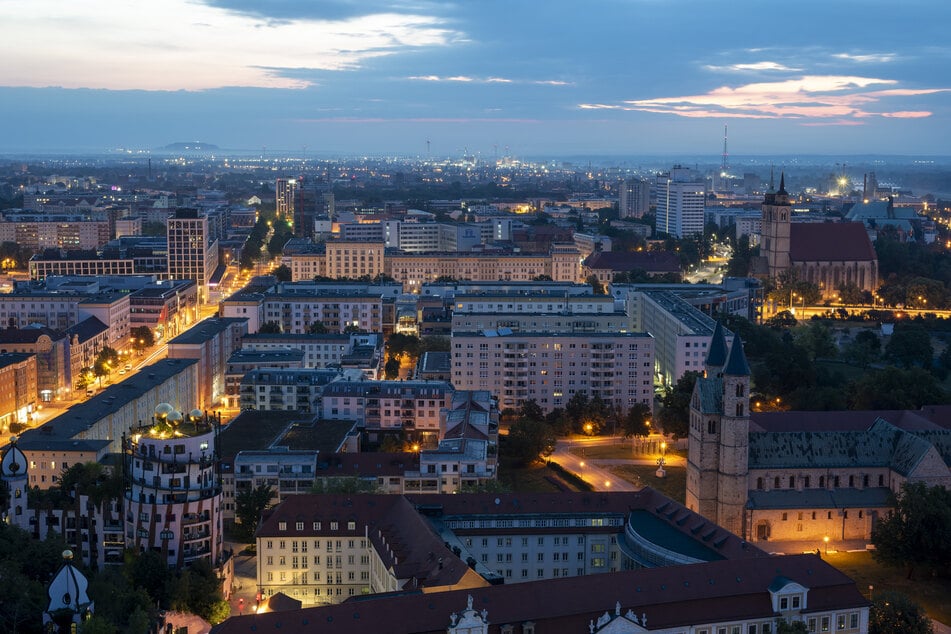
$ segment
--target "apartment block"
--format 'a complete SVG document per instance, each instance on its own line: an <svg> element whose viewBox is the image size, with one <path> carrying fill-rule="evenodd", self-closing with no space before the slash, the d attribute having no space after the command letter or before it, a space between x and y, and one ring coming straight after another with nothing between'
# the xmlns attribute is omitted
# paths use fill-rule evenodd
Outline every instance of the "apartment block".
<svg viewBox="0 0 951 634"><path fill-rule="evenodd" d="M517 332L504 328L465 332L452 332L452 383L459 390L487 390L498 398L500 409L519 409L527 400L534 400L546 411L565 406L575 393L582 392L593 398L594 394L626 411L636 403L652 404L653 396L654 339L647 333L588 333Z"/></svg>

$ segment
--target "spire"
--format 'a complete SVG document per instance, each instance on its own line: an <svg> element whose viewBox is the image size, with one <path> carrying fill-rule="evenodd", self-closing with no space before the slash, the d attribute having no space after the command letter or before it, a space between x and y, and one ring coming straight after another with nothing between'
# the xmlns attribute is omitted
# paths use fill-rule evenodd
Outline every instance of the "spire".
<svg viewBox="0 0 951 634"><path fill-rule="evenodd" d="M770 178L768 190L768 193L772 193L775 192L774 181L774 170L772 165L770 168Z"/></svg>
<svg viewBox="0 0 951 634"><path fill-rule="evenodd" d="M784 178L784 172L781 172L781 177L779 189L777 193L777 194L782 195L788 195L788 193L785 189Z"/></svg>
<svg viewBox="0 0 951 634"><path fill-rule="evenodd" d="M730 351L729 356L723 371L723 375L736 376L750 376L750 369L744 353L741 340L739 335L735 335Z"/></svg>
<svg viewBox="0 0 951 634"><path fill-rule="evenodd" d="M727 347L722 325L719 321L717 321L710 343L706 360L706 365L708 368L721 368L727 362Z"/></svg>

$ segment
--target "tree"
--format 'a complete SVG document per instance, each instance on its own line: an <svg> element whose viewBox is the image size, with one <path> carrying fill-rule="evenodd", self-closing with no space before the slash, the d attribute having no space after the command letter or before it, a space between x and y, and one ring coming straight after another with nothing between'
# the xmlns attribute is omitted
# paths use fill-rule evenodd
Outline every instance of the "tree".
<svg viewBox="0 0 951 634"><path fill-rule="evenodd" d="M265 484L245 490L235 495L235 516L241 527L240 532L243 538L250 540L263 512L267 509L274 494L273 489Z"/></svg>
<svg viewBox="0 0 951 634"><path fill-rule="evenodd" d="M634 403L629 409L622 421L622 427L625 437L636 436L647 436L650 432L651 409L649 405L642 403Z"/></svg>
<svg viewBox="0 0 951 634"><path fill-rule="evenodd" d="M101 385L101 378L108 375L119 366L119 356L117 351L109 346L106 346L101 349L94 362L93 367L93 371L96 377L100 379Z"/></svg>
<svg viewBox="0 0 951 634"><path fill-rule="evenodd" d="M307 331L308 334L326 334L330 332L326 325L319 321L315 321L308 326Z"/></svg>
<svg viewBox="0 0 951 634"><path fill-rule="evenodd" d="M508 457L519 464L531 464L542 456L549 457L554 450L556 439L552 429L544 422L521 417L511 426L503 446Z"/></svg>
<svg viewBox="0 0 951 634"><path fill-rule="evenodd" d="M809 634L809 630L807 624L801 620L793 621L779 620L777 623L776 634Z"/></svg>
<svg viewBox="0 0 951 634"><path fill-rule="evenodd" d="M376 493L380 491L375 481L353 476L346 477L336 477L327 479L324 484L315 484L311 492L318 493L347 494L357 494Z"/></svg>
<svg viewBox="0 0 951 634"><path fill-rule="evenodd" d="M592 274L584 282L591 286L594 294L605 294L606 290L605 286L601 283L597 276Z"/></svg>
<svg viewBox="0 0 951 634"><path fill-rule="evenodd" d="M80 634L114 634L118 631L116 626L105 618L99 615L95 615L87 620L82 622L79 629Z"/></svg>
<svg viewBox="0 0 951 634"><path fill-rule="evenodd" d="M806 325L798 328L794 331L793 336L796 343L805 348L811 360L819 358L830 358L836 355L837 349L830 330L826 325L820 322L811 322Z"/></svg>
<svg viewBox="0 0 951 634"><path fill-rule="evenodd" d="M869 634L933 634L933 623L921 606L902 594L894 592L884 592L875 598L869 611Z"/></svg>
<svg viewBox="0 0 951 634"><path fill-rule="evenodd" d="M142 352L144 350L153 346L155 342L154 335L151 329L147 326L138 326L130 329L130 338L133 349L138 352Z"/></svg>
<svg viewBox="0 0 951 634"><path fill-rule="evenodd" d="M266 321L259 327L258 332L260 334L280 334L282 331L280 323L276 321Z"/></svg>
<svg viewBox="0 0 951 634"><path fill-rule="evenodd" d="M401 366L400 360L391 355L384 365L384 375L387 380L394 380L398 378Z"/></svg>
<svg viewBox="0 0 951 634"><path fill-rule="evenodd" d="M863 329L855 335L854 340L845 346L844 355L849 362L864 368L878 357L881 347L881 342L879 337L872 331Z"/></svg>
<svg viewBox="0 0 951 634"><path fill-rule="evenodd" d="M848 399L849 409L856 410L891 409L917 409L925 405L941 404L947 402L948 396L937 382L933 374L919 368L913 368L906 370L890 366L883 369L869 371L856 381L850 384L848 390Z"/></svg>
<svg viewBox="0 0 951 634"><path fill-rule="evenodd" d="M902 367L907 368L916 366L926 368L931 368L933 360L933 352L930 335L923 325L912 323L902 323L895 326L894 333L885 348L885 357Z"/></svg>
<svg viewBox="0 0 951 634"><path fill-rule="evenodd" d="M77 376L76 385L76 390L85 390L91 385L95 379L95 375L93 369L87 366L80 369L79 375Z"/></svg>
<svg viewBox="0 0 951 634"><path fill-rule="evenodd" d="M519 418L526 418L538 421L543 421L545 417L541 408L534 399L529 399L523 403L519 411Z"/></svg>
<svg viewBox="0 0 951 634"><path fill-rule="evenodd" d="M921 566L934 570L947 570L951 563L951 492L939 485L929 487L922 482L912 483L906 482L896 498L895 508L873 527L871 538L876 550L872 552L875 559L888 565L906 567L908 579L913 578L915 570Z"/></svg>
<svg viewBox="0 0 951 634"><path fill-rule="evenodd" d="M292 278L292 273L290 268L287 265L283 264L274 269L272 273L278 281L283 282L290 282Z"/></svg>
<svg viewBox="0 0 951 634"><path fill-rule="evenodd" d="M664 432L678 438L686 437L689 430L689 412L690 400L697 380L700 376L701 372L687 371L672 388L668 387L661 401L661 408L656 417Z"/></svg>

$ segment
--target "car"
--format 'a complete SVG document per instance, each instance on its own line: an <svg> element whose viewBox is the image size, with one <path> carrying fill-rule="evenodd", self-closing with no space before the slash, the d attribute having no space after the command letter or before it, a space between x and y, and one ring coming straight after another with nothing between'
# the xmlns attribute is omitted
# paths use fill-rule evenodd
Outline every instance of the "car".
<svg viewBox="0 0 951 634"><path fill-rule="evenodd" d="M132 370L132 364L130 363L128 364L126 364L124 368L127 372L128 371Z"/></svg>
<svg viewBox="0 0 951 634"><path fill-rule="evenodd" d="M95 394L95 390L93 389L87 389L86 392L86 396L89 397L93 396Z"/></svg>
<svg viewBox="0 0 951 634"><path fill-rule="evenodd" d="M127 370L123 368L119 371L119 375L125 375L127 372Z"/></svg>

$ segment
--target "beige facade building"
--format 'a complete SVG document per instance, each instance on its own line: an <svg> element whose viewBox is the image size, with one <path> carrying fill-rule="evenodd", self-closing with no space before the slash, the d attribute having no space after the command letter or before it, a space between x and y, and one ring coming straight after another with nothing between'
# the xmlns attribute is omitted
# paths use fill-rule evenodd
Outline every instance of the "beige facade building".
<svg viewBox="0 0 951 634"><path fill-rule="evenodd" d="M348 278L352 279L366 276L373 278L384 272L384 246L383 242L329 241L326 245L326 276L333 278Z"/></svg>
<svg viewBox="0 0 951 634"><path fill-rule="evenodd" d="M519 409L527 400L534 400L545 412L565 406L575 393L580 392L592 397L596 395L626 411L634 404L641 403L651 406L653 399L654 340L647 333L613 333L515 332L504 329L452 333L452 383L459 390L487 390L498 398L500 409Z"/></svg>

